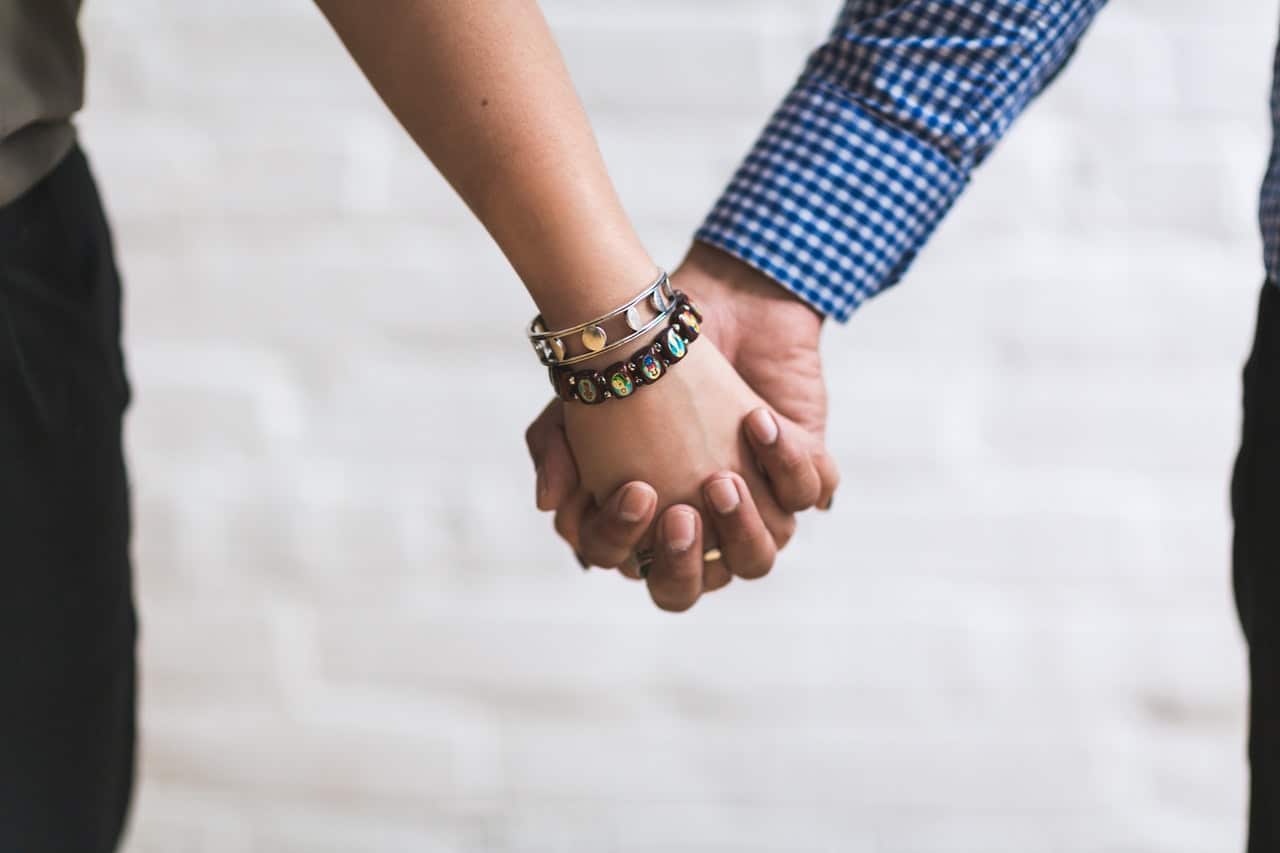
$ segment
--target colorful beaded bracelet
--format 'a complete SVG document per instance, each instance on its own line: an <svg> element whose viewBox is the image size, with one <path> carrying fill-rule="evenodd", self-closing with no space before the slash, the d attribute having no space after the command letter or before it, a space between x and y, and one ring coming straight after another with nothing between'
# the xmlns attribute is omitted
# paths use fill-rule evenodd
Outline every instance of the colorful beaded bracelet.
<svg viewBox="0 0 1280 853"><path fill-rule="evenodd" d="M603 370L586 369L574 371L564 367L553 366L548 369L557 397L567 402L576 401L589 405L596 405L612 398L627 398L639 387L656 383L665 375L668 368L685 357L689 345L700 336L702 315L683 293L676 291L675 298L679 304L669 324L652 343L633 354L631 358L611 365Z"/></svg>

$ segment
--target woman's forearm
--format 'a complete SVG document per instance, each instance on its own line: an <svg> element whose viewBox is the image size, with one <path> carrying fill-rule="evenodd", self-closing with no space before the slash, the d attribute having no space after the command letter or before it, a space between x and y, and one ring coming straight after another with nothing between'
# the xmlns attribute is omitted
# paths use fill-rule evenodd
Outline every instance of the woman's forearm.
<svg viewBox="0 0 1280 853"><path fill-rule="evenodd" d="M623 211L557 47L534 0L485 0L476 3L441 0L316 0L383 100L492 235L552 326L572 324L613 308L650 280L655 267Z"/></svg>

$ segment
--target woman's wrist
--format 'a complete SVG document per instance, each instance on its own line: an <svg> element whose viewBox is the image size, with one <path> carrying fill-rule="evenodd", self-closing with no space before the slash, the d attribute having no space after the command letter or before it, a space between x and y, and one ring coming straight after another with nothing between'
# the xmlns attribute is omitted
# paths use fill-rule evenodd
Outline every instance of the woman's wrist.
<svg viewBox="0 0 1280 853"><path fill-rule="evenodd" d="M539 304L544 310L533 320L528 333L535 352L542 363L558 370L599 368L629 356L643 344L647 344L678 308L677 297L667 273L652 262L647 253L640 251L609 258L601 267L603 271L596 281L566 280L554 288L546 288Z"/></svg>
<svg viewBox="0 0 1280 853"><path fill-rule="evenodd" d="M703 316L684 294L674 290L664 271L657 279L609 317L590 321L580 335L586 349L581 353L569 352L578 329L568 329L557 332L540 332L537 319L531 337L542 362L547 365L555 393L562 401L596 405L615 399L628 398L639 389L660 382L671 368L685 359L692 344L700 338Z"/></svg>
<svg viewBox="0 0 1280 853"><path fill-rule="evenodd" d="M571 327L606 313L625 303L653 281L659 268L638 240L620 238L609 241L595 241L574 252L574 256L551 267L533 272L525 280L548 329Z"/></svg>

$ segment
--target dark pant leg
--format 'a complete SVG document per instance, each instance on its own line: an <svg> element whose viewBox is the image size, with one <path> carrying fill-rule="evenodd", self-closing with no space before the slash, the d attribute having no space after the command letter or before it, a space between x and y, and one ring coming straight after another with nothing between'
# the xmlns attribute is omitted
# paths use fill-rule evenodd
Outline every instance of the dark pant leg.
<svg viewBox="0 0 1280 853"><path fill-rule="evenodd" d="M1232 502L1235 521L1234 577L1237 608L1248 644L1251 685L1249 754L1251 766L1251 788L1249 853L1280 852L1280 289L1268 283L1261 296L1255 341L1244 375L1244 419L1243 436L1232 485Z"/></svg>
<svg viewBox="0 0 1280 853"><path fill-rule="evenodd" d="M129 560L129 507L120 426L128 395L119 344L120 293L108 231L86 161L75 149L52 174L18 200L0 208L0 851L19 853L105 853L116 848L128 808L133 778L135 665L135 627Z"/></svg>

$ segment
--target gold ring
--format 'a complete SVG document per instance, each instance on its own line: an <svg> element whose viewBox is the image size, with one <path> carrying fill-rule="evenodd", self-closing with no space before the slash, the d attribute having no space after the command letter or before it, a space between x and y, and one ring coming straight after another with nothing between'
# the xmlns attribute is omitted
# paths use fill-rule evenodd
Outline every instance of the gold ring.
<svg viewBox="0 0 1280 853"><path fill-rule="evenodd" d="M716 548L712 548L704 552L703 558L705 563L709 563L718 561L722 559L722 553L720 549Z"/></svg>

